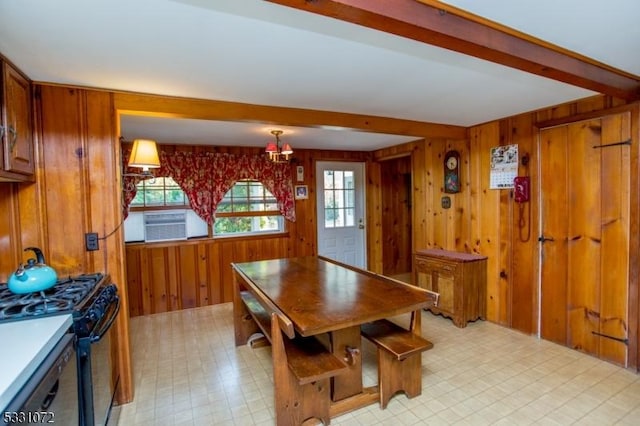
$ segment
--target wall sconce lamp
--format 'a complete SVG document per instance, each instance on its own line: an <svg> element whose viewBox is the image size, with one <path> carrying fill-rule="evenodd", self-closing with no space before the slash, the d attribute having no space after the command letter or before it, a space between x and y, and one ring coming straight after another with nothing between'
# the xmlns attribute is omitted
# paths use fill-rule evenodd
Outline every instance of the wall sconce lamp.
<svg viewBox="0 0 640 426"><path fill-rule="evenodd" d="M151 168L159 168L160 164L156 141L145 139L135 139L133 145L127 165L129 167L142 168L142 173L123 173L122 176L135 178L148 179L154 180L155 176L148 170ZM123 190L128 193L134 192L136 180L131 180L123 179Z"/></svg>
<svg viewBox="0 0 640 426"><path fill-rule="evenodd" d="M132 150L128 162L128 167L142 168L142 173L138 174L122 174L124 176L153 177L153 174L148 170L151 168L160 168L160 163L156 143L155 141L146 139L134 139Z"/></svg>

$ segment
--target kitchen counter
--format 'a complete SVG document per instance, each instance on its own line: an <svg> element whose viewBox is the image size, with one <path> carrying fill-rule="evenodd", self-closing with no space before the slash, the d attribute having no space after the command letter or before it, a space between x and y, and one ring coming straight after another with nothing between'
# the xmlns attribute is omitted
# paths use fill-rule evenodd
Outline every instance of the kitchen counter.
<svg viewBox="0 0 640 426"><path fill-rule="evenodd" d="M0 413L4 410L18 392L69 328L72 324L72 315L66 314L4 323L0 323L0 341L2 345L0 352L0 396Z"/></svg>

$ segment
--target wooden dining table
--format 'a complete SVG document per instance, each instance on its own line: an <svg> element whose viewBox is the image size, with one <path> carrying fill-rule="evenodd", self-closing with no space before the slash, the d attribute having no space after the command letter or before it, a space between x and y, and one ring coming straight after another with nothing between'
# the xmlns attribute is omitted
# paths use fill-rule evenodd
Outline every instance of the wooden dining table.
<svg viewBox="0 0 640 426"><path fill-rule="evenodd" d="M338 263L326 258L311 256L305 257L265 260L232 264L240 282L235 291L240 291L243 284L255 287L292 321L296 332L302 336L317 336L328 341L328 349L348 363L349 367L347 372L333 378L331 415L334 416L378 401L378 387L363 388L360 325L377 320L417 311L432 305L435 300L433 294L417 287L367 271ZM238 339L239 315L234 315L234 325L236 329L236 345L246 344L245 338ZM414 332L420 333L420 324Z"/></svg>

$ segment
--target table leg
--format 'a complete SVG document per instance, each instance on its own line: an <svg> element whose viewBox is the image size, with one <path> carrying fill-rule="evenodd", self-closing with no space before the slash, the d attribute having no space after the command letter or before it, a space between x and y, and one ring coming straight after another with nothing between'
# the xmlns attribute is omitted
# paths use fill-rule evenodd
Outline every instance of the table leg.
<svg viewBox="0 0 640 426"><path fill-rule="evenodd" d="M356 326L334 331L330 333L331 345L331 350L333 354L340 358L345 360L349 365L348 371L337 376L332 379L332 401L338 401L363 392L362 369L361 339L359 326Z"/></svg>

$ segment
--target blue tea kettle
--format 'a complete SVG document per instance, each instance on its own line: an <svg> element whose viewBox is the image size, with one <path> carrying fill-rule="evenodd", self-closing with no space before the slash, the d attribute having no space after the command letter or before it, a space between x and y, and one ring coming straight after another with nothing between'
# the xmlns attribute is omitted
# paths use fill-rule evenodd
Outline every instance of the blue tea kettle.
<svg viewBox="0 0 640 426"><path fill-rule="evenodd" d="M57 280L57 275L54 269L46 265L42 251L38 248L34 247L28 247L24 251L33 251L37 259L29 258L26 265L20 264L18 268L9 278L8 283L8 287L11 292L18 294L24 294L34 292L38 292L46 290L54 286Z"/></svg>

